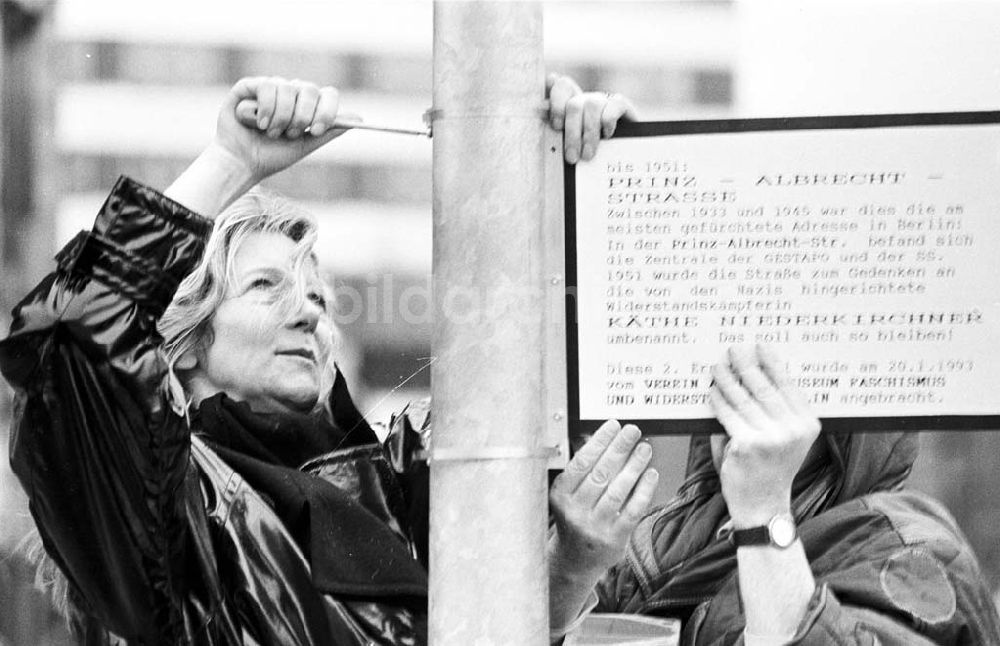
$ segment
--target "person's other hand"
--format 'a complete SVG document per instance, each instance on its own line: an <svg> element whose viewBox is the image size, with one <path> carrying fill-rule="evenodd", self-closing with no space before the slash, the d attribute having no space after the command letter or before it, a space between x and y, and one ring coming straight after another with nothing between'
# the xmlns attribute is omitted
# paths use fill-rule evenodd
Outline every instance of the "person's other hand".
<svg viewBox="0 0 1000 646"><path fill-rule="evenodd" d="M652 453L650 445L641 441L641 432L633 425L620 426L615 420L604 423L555 480L550 490L550 502L556 529L549 546L551 567L562 576L595 579L624 557L629 537L646 511L652 498L658 478L657 471L648 467Z"/></svg>
<svg viewBox="0 0 1000 646"><path fill-rule="evenodd" d="M620 119L633 120L637 117L634 105L622 95L602 92L583 92L577 83L568 76L550 73L546 81L546 96L549 101L549 122L554 129L564 133L564 157L567 163L574 164L581 160L588 161L595 155L600 139L612 137Z"/></svg>
<svg viewBox="0 0 1000 646"><path fill-rule="evenodd" d="M711 406L727 434L712 436L712 451L719 474L723 493L733 522L739 528L766 524L774 515L790 511L792 482L820 432L820 424L799 389L787 379L783 367L770 350L759 346L755 348L735 347L730 349L726 360L716 365L713 370L714 383L710 395Z"/></svg>
<svg viewBox="0 0 1000 646"><path fill-rule="evenodd" d="M232 87L220 109L214 143L241 161L257 182L293 164L347 130L331 128L339 111L339 96L336 89L329 86L321 87L308 82L271 77L248 77L240 80ZM353 114L350 119L358 120Z"/></svg>

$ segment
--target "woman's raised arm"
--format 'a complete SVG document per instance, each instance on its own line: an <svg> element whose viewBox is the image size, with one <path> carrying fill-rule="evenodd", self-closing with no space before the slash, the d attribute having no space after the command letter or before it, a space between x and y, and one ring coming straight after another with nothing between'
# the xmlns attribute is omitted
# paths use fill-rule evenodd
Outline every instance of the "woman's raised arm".
<svg viewBox="0 0 1000 646"><path fill-rule="evenodd" d="M347 130L332 128L339 114L339 93L331 86L320 87L311 83L274 77L252 77L241 79L231 88L219 111L216 133L211 143L165 192L167 196L206 217L211 219L250 188L269 176L292 165Z"/></svg>

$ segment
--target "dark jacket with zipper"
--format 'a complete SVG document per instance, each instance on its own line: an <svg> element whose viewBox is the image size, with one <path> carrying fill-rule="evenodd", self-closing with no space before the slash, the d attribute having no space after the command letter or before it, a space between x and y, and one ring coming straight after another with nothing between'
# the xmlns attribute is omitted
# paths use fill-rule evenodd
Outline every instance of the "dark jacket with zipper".
<svg viewBox="0 0 1000 646"><path fill-rule="evenodd" d="M972 551L951 516L941 505L921 493L901 490L916 457L918 437L907 433L824 435L830 458L805 467L797 477L793 492L793 512L818 587L792 643L814 645L886 645L911 646L935 644L981 646L1000 644L1000 621ZM682 618L682 645L717 646L742 643L744 620L740 605L735 549L727 538L728 515L706 437L693 438L685 482L672 502L647 516L633 535L626 559L599 585L599 611L636 613Z"/></svg>
<svg viewBox="0 0 1000 646"><path fill-rule="evenodd" d="M0 343L0 370L16 391L10 461L30 500L30 508L49 556L58 564L87 620L89 641L124 641L137 644L423 644L426 640L426 569L414 558L400 493L388 457L350 402L340 377L332 407L348 417L350 440L294 470L219 439L211 426L263 423L238 402L218 400L215 417L194 416L192 425L171 411L162 386L165 371L156 324L181 281L199 261L212 224L155 191L123 178L108 197L91 232L82 232L58 254L58 267L15 308L10 336Z"/></svg>

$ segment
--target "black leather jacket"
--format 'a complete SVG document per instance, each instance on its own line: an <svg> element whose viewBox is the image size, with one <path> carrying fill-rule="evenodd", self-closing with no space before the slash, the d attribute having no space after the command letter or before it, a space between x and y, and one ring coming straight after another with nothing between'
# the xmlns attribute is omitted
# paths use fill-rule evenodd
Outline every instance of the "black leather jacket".
<svg viewBox="0 0 1000 646"><path fill-rule="evenodd" d="M330 593L315 584L308 557L267 501L209 447L168 407L161 385L165 370L156 323L180 282L200 258L212 224L151 189L122 178L104 204L92 232L79 234L57 257L59 267L15 308L10 336L0 343L0 370L17 391L10 461L30 500L30 508L45 545L83 603L83 610L110 633L131 643L264 644L423 644L426 640L426 598L416 589L397 596L376 590L348 595ZM385 458L376 444L313 460L315 477L328 477L360 503L378 517L385 471L370 466Z"/></svg>

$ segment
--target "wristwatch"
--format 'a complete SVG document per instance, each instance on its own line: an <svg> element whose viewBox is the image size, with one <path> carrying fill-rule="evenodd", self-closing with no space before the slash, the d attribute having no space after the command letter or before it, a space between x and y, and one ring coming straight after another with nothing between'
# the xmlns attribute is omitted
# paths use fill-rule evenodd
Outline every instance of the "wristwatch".
<svg viewBox="0 0 1000 646"><path fill-rule="evenodd" d="M793 544L797 537L797 530L793 518L788 514L782 514L774 515L766 525L732 531L729 538L736 547L762 545L772 545L782 549L786 548Z"/></svg>

